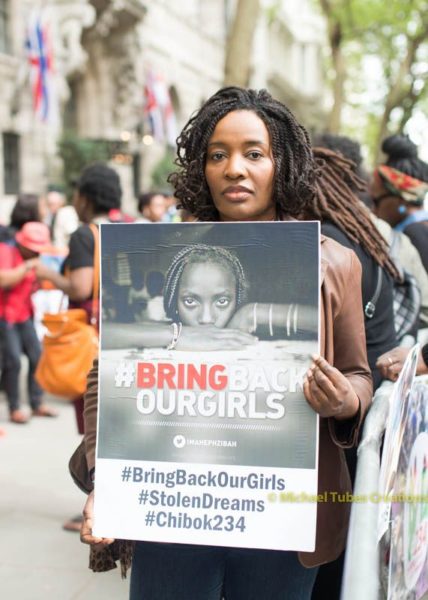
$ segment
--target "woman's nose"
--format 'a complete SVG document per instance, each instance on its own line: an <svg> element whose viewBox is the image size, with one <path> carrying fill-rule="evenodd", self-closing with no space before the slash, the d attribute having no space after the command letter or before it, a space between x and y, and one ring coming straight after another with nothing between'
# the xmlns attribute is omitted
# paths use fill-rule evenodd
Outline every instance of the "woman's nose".
<svg viewBox="0 0 428 600"><path fill-rule="evenodd" d="M201 307L200 313L199 316L199 324L202 325L206 325L213 324L214 322L214 316L211 304L209 303L204 303Z"/></svg>
<svg viewBox="0 0 428 600"><path fill-rule="evenodd" d="M242 156L236 155L231 155L227 161L225 171L225 175L227 178L234 179L244 176L245 168Z"/></svg>

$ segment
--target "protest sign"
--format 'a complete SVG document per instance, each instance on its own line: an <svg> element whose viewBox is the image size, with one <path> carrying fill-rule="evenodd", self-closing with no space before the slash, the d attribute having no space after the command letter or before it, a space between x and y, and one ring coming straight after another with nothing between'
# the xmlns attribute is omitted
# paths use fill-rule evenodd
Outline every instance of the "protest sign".
<svg viewBox="0 0 428 600"><path fill-rule="evenodd" d="M382 453L379 481L379 507L378 530L378 540L380 540L387 530L390 524L391 498L393 494L401 446L408 417L410 394L415 375L419 349L418 343L409 353L391 394L389 404L389 410Z"/></svg>
<svg viewBox="0 0 428 600"><path fill-rule="evenodd" d="M278 222L242 224L158 224L106 225L101 227L102 281L102 318L100 342L100 375L94 534L126 539L291 550L314 551L317 499L318 417L305 400L302 389L304 375L311 362L311 354L319 352L319 223Z"/></svg>
<svg viewBox="0 0 428 600"><path fill-rule="evenodd" d="M408 417L406 422L398 465L394 495L397 501L392 503L391 546L390 550L388 599L419 600L428 590L428 388L426 384L417 383L413 388L410 397Z"/></svg>

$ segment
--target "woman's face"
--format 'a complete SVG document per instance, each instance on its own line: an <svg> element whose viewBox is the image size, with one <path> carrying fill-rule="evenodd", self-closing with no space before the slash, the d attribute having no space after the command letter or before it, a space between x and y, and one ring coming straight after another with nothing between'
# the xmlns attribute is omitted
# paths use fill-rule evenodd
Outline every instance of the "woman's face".
<svg viewBox="0 0 428 600"><path fill-rule="evenodd" d="M373 211L376 216L387 222L393 227L402 221L406 216L406 211L400 212L400 207L404 206L400 198L387 191L378 177L373 177L373 178L370 184L370 192L374 206Z"/></svg>
<svg viewBox="0 0 428 600"><path fill-rule="evenodd" d="M254 112L247 110L232 111L218 122L208 143L205 174L213 201L222 221L251 221L274 220L276 213L273 197L273 185L275 168L269 132L261 118Z"/></svg>
<svg viewBox="0 0 428 600"><path fill-rule="evenodd" d="M181 276L178 291L178 312L179 318L183 325L194 326L200 326L209 325L221 328L225 327L235 311L236 305L236 283L234 275L227 268L215 263L209 262L207 263L193 263L186 266Z"/></svg>

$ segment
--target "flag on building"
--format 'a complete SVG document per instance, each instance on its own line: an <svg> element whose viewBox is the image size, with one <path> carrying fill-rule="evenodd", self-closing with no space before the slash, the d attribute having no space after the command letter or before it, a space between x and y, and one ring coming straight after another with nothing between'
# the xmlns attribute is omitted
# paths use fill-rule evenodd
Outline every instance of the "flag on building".
<svg viewBox="0 0 428 600"><path fill-rule="evenodd" d="M58 116L58 107L56 90L52 48L50 32L45 12L33 11L30 16L27 27L25 46L29 63L33 104L34 112L41 121L52 123L57 122Z"/></svg>
<svg viewBox="0 0 428 600"><path fill-rule="evenodd" d="M167 143L172 146L175 146L177 133L176 119L169 91L165 81L162 77L150 71L147 74L144 89L144 115L148 127L148 131L155 139L161 143Z"/></svg>

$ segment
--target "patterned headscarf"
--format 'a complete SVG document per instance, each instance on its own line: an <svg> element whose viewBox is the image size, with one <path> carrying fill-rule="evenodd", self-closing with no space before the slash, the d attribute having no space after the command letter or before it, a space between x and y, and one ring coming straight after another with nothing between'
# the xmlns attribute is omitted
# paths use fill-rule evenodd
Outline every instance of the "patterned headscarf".
<svg viewBox="0 0 428 600"><path fill-rule="evenodd" d="M428 184L418 179L412 177L400 171L382 164L375 170L375 174L377 174L386 190L395 196L399 197L406 202L414 204L422 205L424 201L425 197L428 193Z"/></svg>

